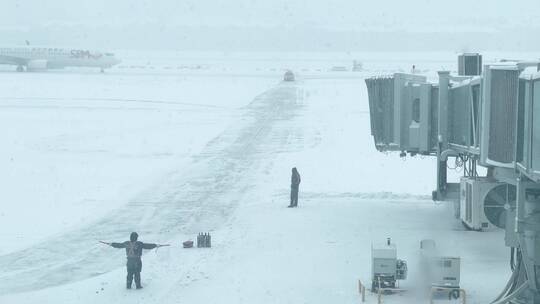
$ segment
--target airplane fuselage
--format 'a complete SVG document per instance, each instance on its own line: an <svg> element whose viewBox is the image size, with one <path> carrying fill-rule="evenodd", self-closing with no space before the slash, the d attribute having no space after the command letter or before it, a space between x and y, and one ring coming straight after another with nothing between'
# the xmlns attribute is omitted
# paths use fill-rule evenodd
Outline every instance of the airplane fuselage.
<svg viewBox="0 0 540 304"><path fill-rule="evenodd" d="M112 53L85 50L81 49L69 48L38 47L34 46L22 46L20 47L0 47L0 64L6 64L17 65L20 70L23 66L28 70L36 70L57 69L67 67L97 67L102 69L109 68L120 62Z"/></svg>

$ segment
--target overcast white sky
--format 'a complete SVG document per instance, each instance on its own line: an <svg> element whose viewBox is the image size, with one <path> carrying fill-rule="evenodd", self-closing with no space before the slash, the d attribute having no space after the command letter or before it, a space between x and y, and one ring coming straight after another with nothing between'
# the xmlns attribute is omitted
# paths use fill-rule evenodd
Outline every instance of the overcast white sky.
<svg viewBox="0 0 540 304"><path fill-rule="evenodd" d="M246 26L277 26L281 25L322 27L332 29L367 30L374 28L425 30L432 28L450 28L454 26L469 26L476 23L480 26L498 26L512 26L516 24L540 24L540 0L454 0L450 1L432 0L337 0L327 1L305 0L91 0L87 1L67 0L3 0L0 16L0 27L22 27L29 29L46 25L57 24L64 25L68 24L97 25L161 24L165 26L190 25L215 26L235 25Z"/></svg>
<svg viewBox="0 0 540 304"><path fill-rule="evenodd" d="M0 44L23 44L26 39L34 44L57 45L87 45L91 47L122 48L145 48L215 50L315 50L375 50L398 49L422 50L429 49L495 49L540 50L540 42L536 38L540 33L540 0L336 0L328 1L306 0L64 0L1 0L0 19Z"/></svg>

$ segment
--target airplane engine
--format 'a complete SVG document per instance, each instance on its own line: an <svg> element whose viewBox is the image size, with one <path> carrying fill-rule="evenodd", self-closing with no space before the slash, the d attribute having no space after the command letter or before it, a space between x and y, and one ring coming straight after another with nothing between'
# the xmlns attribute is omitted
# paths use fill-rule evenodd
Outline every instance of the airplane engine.
<svg viewBox="0 0 540 304"><path fill-rule="evenodd" d="M32 60L28 62L27 66L27 70L30 71L42 71L47 69L48 65L48 61L46 60Z"/></svg>

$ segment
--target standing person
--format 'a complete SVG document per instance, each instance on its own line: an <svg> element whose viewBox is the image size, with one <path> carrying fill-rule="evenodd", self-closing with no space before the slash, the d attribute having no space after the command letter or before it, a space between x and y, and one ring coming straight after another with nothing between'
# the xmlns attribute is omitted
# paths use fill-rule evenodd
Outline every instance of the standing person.
<svg viewBox="0 0 540 304"><path fill-rule="evenodd" d="M301 181L301 178L296 167L294 167L293 169L292 167L291 186L291 192L290 203L289 208L296 207L297 207L298 203L298 199L299 185Z"/></svg>
<svg viewBox="0 0 540 304"><path fill-rule="evenodd" d="M143 249L153 249L157 247L165 246L166 245L161 245L149 243L145 243L138 241L138 235L136 232L132 232L130 236L130 240L122 243L111 243L101 242L115 248L125 248L126 250L127 261L126 265L127 269L127 277L126 288L131 289L133 278L135 279L136 289L142 289L140 273L142 269L142 262L141 258Z"/></svg>

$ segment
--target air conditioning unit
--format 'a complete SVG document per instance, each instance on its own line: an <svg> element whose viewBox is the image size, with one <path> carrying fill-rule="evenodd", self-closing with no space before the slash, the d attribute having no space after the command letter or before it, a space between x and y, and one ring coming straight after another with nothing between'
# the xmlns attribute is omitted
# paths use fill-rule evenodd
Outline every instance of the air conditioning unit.
<svg viewBox="0 0 540 304"><path fill-rule="evenodd" d="M469 229L478 231L485 230L496 227L503 228L506 226L506 218L508 211L515 208L516 194L516 190L515 186L493 180L489 178L481 177L474 178L470 177L462 177L460 185L460 217L464 225Z"/></svg>
<svg viewBox="0 0 540 304"><path fill-rule="evenodd" d="M463 76L474 76L481 75L482 71L482 55L475 53L466 53L458 55L458 75Z"/></svg>
<svg viewBox="0 0 540 304"><path fill-rule="evenodd" d="M491 166L509 168L514 168L515 164L516 133L517 119L519 77L520 71L517 66L490 66L484 69L483 90L483 96L480 137L481 142L480 157L480 164L484 166Z"/></svg>

